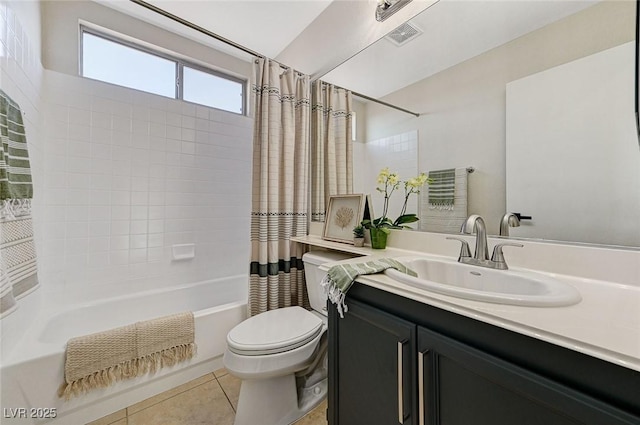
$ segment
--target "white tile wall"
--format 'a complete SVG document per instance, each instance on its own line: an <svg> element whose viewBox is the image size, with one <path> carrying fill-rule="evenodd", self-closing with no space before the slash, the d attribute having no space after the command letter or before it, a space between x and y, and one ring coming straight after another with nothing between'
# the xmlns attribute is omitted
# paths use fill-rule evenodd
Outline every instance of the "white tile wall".
<svg viewBox="0 0 640 425"><path fill-rule="evenodd" d="M26 32L25 27L40 27L38 8L23 9L19 17L10 2L0 1L0 87L20 105L24 112L35 188L34 219L41 282L45 291L65 290L69 293L90 292L109 294L246 273L248 269L251 155L251 119L245 117L90 80L43 70L39 60L40 37ZM174 263L171 259L171 244L195 243L196 259Z"/></svg>
<svg viewBox="0 0 640 425"><path fill-rule="evenodd" d="M46 156L44 214L45 231L41 267L54 288L80 288L90 285L121 285L128 290L134 285L141 289L247 273L249 254L252 119L242 116L47 70L45 74L46 85L44 126L47 130L44 151ZM176 262L171 260L171 245L194 242L197 256L194 260Z"/></svg>
<svg viewBox="0 0 640 425"><path fill-rule="evenodd" d="M371 194L376 218L382 214L384 196L376 191L377 183L377 177L381 169L388 167L390 171L398 174L402 181L416 176L419 172L418 167L418 131L412 131L371 141L364 144L355 143L354 148L354 170L359 177L354 180L354 192L360 193ZM389 206L389 218L393 220L399 215L404 199L404 187L402 186L393 193ZM410 195L406 213L417 213L417 195Z"/></svg>
<svg viewBox="0 0 640 425"><path fill-rule="evenodd" d="M0 88L12 97L14 101L18 102L23 110L27 134L29 138L29 149L35 151L41 149L40 128L40 96L42 85L42 77L43 71L39 58L39 40L33 40L25 31L21 19L7 2L0 1Z"/></svg>

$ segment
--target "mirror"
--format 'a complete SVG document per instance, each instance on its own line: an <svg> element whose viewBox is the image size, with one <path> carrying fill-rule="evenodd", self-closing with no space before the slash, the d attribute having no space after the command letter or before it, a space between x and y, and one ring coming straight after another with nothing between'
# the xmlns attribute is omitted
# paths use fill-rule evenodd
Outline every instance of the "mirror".
<svg viewBox="0 0 640 425"><path fill-rule="evenodd" d="M358 134L354 149L354 191L373 194L374 211L380 211L381 195L375 191L377 174L384 165L398 171L402 179L433 170L474 168L475 172L466 175L465 215L478 214L484 217L489 233L498 236L501 219L508 210L532 217L509 229L511 237L609 245L640 248L640 153L635 117L636 1L458 1L440 0L400 29L400 38L418 32L401 45L385 36L320 79L420 114L416 117L374 102L361 103L357 110ZM426 189L407 208L422 217L416 230L424 230L430 205ZM455 232L451 226L441 231Z"/></svg>

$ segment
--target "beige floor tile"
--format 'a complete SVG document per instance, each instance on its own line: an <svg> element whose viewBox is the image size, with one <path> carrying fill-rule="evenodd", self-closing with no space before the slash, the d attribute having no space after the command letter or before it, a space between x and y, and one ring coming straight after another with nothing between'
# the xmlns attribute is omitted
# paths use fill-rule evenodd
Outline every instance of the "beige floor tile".
<svg viewBox="0 0 640 425"><path fill-rule="evenodd" d="M218 378L218 381L224 392L231 403L233 407L234 411L236 411L238 402L241 384L241 380L238 378L230 374L226 374Z"/></svg>
<svg viewBox="0 0 640 425"><path fill-rule="evenodd" d="M87 424L88 425L110 425L115 423L120 420L125 419L125 425L126 425L126 409L123 409L116 412L110 414ZM120 425L119 421L117 425Z"/></svg>
<svg viewBox="0 0 640 425"><path fill-rule="evenodd" d="M111 424L109 425L128 425L128 421L127 418L125 418Z"/></svg>
<svg viewBox="0 0 640 425"><path fill-rule="evenodd" d="M216 379L212 373L207 374L174 388L147 399L128 407L127 410L128 415L130 415L175 396L207 382Z"/></svg>
<svg viewBox="0 0 640 425"><path fill-rule="evenodd" d="M219 378L223 376L228 374L228 371L225 369L227 368L222 368L213 372L216 378Z"/></svg>
<svg viewBox="0 0 640 425"><path fill-rule="evenodd" d="M160 403L155 404L128 417L128 425L203 425L207 424L216 425L232 425L234 420L234 412L218 382L214 379L187 391L182 392Z"/></svg>
<svg viewBox="0 0 640 425"><path fill-rule="evenodd" d="M296 422L295 421L295 425L327 425L326 415L327 403L326 399L319 405L314 409L302 418Z"/></svg>

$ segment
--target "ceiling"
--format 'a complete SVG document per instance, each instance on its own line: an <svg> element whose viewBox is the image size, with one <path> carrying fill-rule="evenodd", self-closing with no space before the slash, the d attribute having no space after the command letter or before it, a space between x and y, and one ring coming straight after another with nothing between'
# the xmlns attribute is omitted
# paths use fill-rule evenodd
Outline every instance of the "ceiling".
<svg viewBox="0 0 640 425"><path fill-rule="evenodd" d="M593 4L597 0L441 0L433 5L434 0L415 0L386 22L378 23L372 18L377 0L146 0L156 6L267 57L275 58L315 77L329 72L322 79L367 95L378 98L458 63L482 53ZM248 60L252 56L161 16L127 0L93 0L223 51ZM384 39L374 42L409 18L425 33L399 48ZM359 19L369 14L371 19ZM379 75L392 77L380 79Z"/></svg>
<svg viewBox="0 0 640 425"><path fill-rule="evenodd" d="M247 48L260 55L275 59L313 77L321 75L360 51L406 20L418 14L437 0L413 0L384 22L377 22L374 17L378 0L145 0L150 4ZM249 60L252 56L128 0L91 0L237 57Z"/></svg>
<svg viewBox="0 0 640 425"><path fill-rule="evenodd" d="M409 22L425 32L399 47L387 39L380 40L348 61L322 77L322 79L375 98L379 98L508 42L595 4L596 0L510 1L479 1L441 0Z"/></svg>
<svg viewBox="0 0 640 425"><path fill-rule="evenodd" d="M265 56L275 58L314 20L331 4L333 0L146 0L146 2ZM170 20L127 0L94 0L102 4L184 36L217 48L235 56L246 57L244 53Z"/></svg>
<svg viewBox="0 0 640 425"><path fill-rule="evenodd" d="M327 7L331 4L332 0L288 0L194 1L180 1L152 0L151 3L185 19L268 57L275 58Z"/></svg>

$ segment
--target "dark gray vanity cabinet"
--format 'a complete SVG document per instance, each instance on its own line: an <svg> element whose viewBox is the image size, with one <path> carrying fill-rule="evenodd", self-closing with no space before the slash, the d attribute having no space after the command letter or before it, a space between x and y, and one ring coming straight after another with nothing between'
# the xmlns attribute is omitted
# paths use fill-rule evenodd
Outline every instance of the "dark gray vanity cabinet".
<svg viewBox="0 0 640 425"><path fill-rule="evenodd" d="M423 372L418 394L419 415L424 415L424 424L439 424L462 425L476 424L499 425L532 425L619 424L640 423L625 421L625 416L594 399L509 363L427 329L418 327L419 371Z"/></svg>
<svg viewBox="0 0 640 425"><path fill-rule="evenodd" d="M611 425L640 425L640 373L547 343L356 283L346 299L349 310L341 320L332 305L329 310L329 404L328 417L330 425L382 425L386 424L445 425L565 425L576 424Z"/></svg>
<svg viewBox="0 0 640 425"><path fill-rule="evenodd" d="M336 358L340 365L352 365L356 367L342 367L337 377L337 386L340 390L340 402L334 403L341 423L355 425L385 424L390 423L408 425L415 424L412 411L414 407L413 398L415 391L415 363L413 354L416 349L416 325L373 308L355 302L350 305L345 318L340 320L339 341L334 341Z"/></svg>

